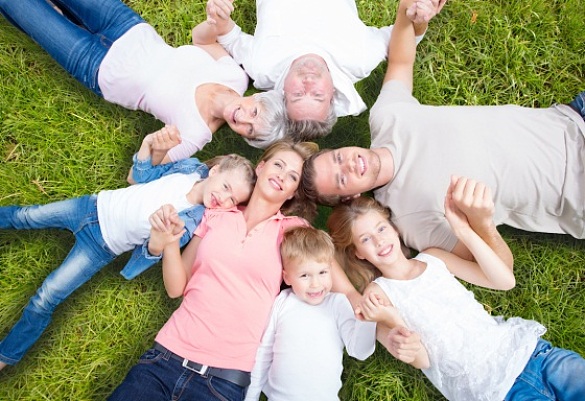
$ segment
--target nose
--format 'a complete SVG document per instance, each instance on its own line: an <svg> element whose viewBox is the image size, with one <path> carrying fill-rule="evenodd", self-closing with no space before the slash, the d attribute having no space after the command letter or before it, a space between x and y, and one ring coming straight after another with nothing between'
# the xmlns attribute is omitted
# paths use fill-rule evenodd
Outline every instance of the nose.
<svg viewBox="0 0 585 401"><path fill-rule="evenodd" d="M318 277L314 276L313 276L310 281L310 287L318 287L319 283Z"/></svg>

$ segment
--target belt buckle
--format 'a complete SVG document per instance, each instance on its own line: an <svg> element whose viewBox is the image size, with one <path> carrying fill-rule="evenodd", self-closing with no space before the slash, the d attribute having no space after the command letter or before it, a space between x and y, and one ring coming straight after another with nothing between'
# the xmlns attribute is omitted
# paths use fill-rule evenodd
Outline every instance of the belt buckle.
<svg viewBox="0 0 585 401"><path fill-rule="evenodd" d="M201 365L201 369L199 370L193 367L189 366L190 361L188 359L184 359L182 363L182 365L183 367L192 371L202 376L204 376L207 372L209 370L209 366L207 365Z"/></svg>

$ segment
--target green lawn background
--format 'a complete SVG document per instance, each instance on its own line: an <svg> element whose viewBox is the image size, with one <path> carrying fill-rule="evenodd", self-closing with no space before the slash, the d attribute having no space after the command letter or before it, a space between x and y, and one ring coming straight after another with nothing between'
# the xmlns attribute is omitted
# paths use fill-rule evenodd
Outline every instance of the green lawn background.
<svg viewBox="0 0 585 401"><path fill-rule="evenodd" d="M0 17L0 205L45 203L123 186L131 160L144 135L162 126L149 115L106 103L72 79L35 44ZM449 0L441 15L434 19L419 51L415 74L415 94L424 104L515 104L543 108L557 102L568 102L585 87L585 6L582 0L483 1L475 0ZM59 307L48 330L19 364L0 372L0 400L102 400L108 396L142 352L150 346L156 333L179 303L166 298L158 265L130 283L118 274L127 256L107 267ZM473 288L479 300L495 315L518 316L538 320L549 328L545 337L557 345L585 353L584 241L558 235L532 234L505 227L501 228L516 257L517 288L506 293ZM74 241L69 233L55 231L13 232L0 230L0 337L6 334L35 290L65 256ZM429 400L442 399L420 372L395 361L381 349L364 363L347 358L341 395L343 400ZM204 19L205 2L183 0L125 0L175 46L189 43L191 26ZM359 116L341 118L331 135L319 142L323 148L350 145L369 146L368 112ZM215 154L238 152L255 161L260 153L224 127L197 157L203 160ZM362 19L369 25L386 25L392 23L398 1L356 1ZM371 76L356 85L369 107L376 99L385 67L384 62ZM237 0L234 19L250 33L255 25L255 2ZM316 225L322 228L329 210L322 207Z"/></svg>

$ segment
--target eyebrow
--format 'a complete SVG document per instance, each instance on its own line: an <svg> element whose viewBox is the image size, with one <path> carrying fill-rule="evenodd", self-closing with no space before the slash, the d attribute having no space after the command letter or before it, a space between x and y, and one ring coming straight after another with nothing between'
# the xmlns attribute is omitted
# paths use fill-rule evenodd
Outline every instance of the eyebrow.
<svg viewBox="0 0 585 401"><path fill-rule="evenodd" d="M335 174L335 181L336 187L337 189L341 189L341 179L338 171ZM331 152L334 166L336 163L337 165L337 158L334 150L332 151Z"/></svg>

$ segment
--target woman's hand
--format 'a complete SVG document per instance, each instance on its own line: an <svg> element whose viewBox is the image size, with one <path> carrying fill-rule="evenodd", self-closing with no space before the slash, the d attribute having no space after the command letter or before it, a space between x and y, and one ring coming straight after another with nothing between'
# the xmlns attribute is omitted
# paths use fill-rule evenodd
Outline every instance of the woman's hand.
<svg viewBox="0 0 585 401"><path fill-rule="evenodd" d="M151 230L148 249L152 255L160 255L166 246L179 240L185 232L184 225L184 221L180 219L176 210L172 205L167 204L162 206L149 217L149 221L151 225Z"/></svg>

